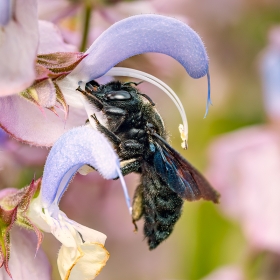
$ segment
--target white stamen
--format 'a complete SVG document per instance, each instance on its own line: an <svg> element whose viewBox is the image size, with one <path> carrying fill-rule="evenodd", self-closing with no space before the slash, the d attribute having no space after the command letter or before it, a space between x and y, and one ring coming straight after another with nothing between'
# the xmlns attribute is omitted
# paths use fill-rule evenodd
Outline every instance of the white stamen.
<svg viewBox="0 0 280 280"><path fill-rule="evenodd" d="M104 75L109 76L125 76L135 78L146 81L156 86L165 92L171 99L174 103L178 109L182 119L184 130L184 132L180 131L181 135L183 135L182 140L183 140L182 147L186 148L187 146L186 144L188 140L188 124L186 114L183 106L180 100L174 91L167 85L164 82L157 78L147 73L137 70L128 68L120 67L114 67Z"/></svg>
<svg viewBox="0 0 280 280"><path fill-rule="evenodd" d="M117 169L118 175L121 182L121 183L123 190L126 202L130 215L132 214L132 208L129 195L128 192L123 176L120 169L118 167Z"/></svg>

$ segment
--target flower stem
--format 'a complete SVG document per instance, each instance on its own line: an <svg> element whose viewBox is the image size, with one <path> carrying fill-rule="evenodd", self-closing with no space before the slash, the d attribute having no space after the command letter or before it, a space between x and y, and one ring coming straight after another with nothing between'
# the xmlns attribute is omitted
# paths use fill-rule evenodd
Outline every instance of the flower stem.
<svg viewBox="0 0 280 280"><path fill-rule="evenodd" d="M84 14L83 31L83 35L80 47L80 51L83 52L86 50L90 25L92 10L92 5L90 2L92 1L87 1L84 8Z"/></svg>

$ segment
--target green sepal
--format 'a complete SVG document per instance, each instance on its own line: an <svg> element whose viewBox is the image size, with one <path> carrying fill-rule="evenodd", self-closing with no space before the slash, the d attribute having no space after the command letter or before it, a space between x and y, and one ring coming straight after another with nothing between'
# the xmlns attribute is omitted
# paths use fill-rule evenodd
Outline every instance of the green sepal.
<svg viewBox="0 0 280 280"><path fill-rule="evenodd" d="M28 229L34 230L37 236L37 250L38 250L42 241L43 235L41 231L33 224L26 214L30 204L33 198L37 197L40 189L41 182L41 178L36 181L33 179L30 185L22 189L18 190L12 190L5 196L1 198L0 203L0 268L4 265L5 269L10 277L12 278L8 265L9 260L10 256L10 233L14 224L21 226Z"/></svg>

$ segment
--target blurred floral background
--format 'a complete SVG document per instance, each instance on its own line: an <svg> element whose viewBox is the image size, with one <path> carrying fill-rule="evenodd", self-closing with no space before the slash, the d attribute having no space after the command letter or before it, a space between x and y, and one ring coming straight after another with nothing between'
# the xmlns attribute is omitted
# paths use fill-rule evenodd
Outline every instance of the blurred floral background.
<svg viewBox="0 0 280 280"><path fill-rule="evenodd" d="M174 280L222 279L237 280L247 279L268 280L280 279L280 88L280 2L275 0L154 0L148 1L88 0L38 0L39 18L56 23L65 41L83 51L107 28L115 22L132 15L147 13L167 15L186 22L202 37L210 58L210 66L212 101L208 116L204 119L207 84L206 78L194 80L187 76L182 66L172 58L159 54L138 55L119 64L145 71L163 80L179 95L186 110L189 122L189 150L181 150L178 129L180 117L175 108L170 106L169 99L153 86L145 83L138 87L153 99L165 122L173 146L206 176L211 183L221 194L220 205L202 201L189 203L185 202L184 211L171 236L154 251L149 251L141 231L135 234L119 182L103 180L98 174L77 175L62 200L61 208L71 219L102 232L108 236L106 247L110 253L110 259L97 279ZM22 187L30 183L34 175L41 176L48 151L44 148L37 148L17 143L0 130L0 188ZM53 279L60 279L55 263L60 243L47 232L42 245L51 263ZM131 174L125 178L132 197L139 180L138 175Z"/></svg>

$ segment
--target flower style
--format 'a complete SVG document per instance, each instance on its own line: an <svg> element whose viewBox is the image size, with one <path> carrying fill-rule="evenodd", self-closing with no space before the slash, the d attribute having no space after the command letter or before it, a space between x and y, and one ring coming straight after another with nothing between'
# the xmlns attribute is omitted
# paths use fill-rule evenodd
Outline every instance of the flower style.
<svg viewBox="0 0 280 280"><path fill-rule="evenodd" d="M40 146L52 146L61 134L78 125L82 125L86 118L84 109L85 105L82 96L76 90L79 85L83 87L88 81L108 75L128 76L143 79L155 84L168 93L179 109L183 118L184 132L184 142L187 138L188 130L184 109L179 99L168 86L151 75L130 69L112 68L119 62L135 55L148 52L157 52L169 55L181 63L191 77L198 78L208 75L208 92L207 109L210 102L210 81L208 69L208 58L200 37L187 25L175 19L156 15L142 15L128 18L113 25L100 36L84 54L72 53L62 53L39 55L37 61L37 77L32 87L24 91L21 95L13 95L1 99L0 106L1 113L0 122L1 127L20 141ZM59 118L49 110L42 114L38 114L38 109L29 101L38 102L40 94L44 96L43 100L52 100L51 105L46 102L39 102L39 106L48 108L53 111L58 102L63 105L67 121L63 116ZM66 110L67 104L70 106L68 115ZM87 109L89 115L93 113ZM28 101L21 97L27 97Z"/></svg>

